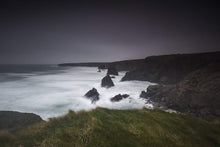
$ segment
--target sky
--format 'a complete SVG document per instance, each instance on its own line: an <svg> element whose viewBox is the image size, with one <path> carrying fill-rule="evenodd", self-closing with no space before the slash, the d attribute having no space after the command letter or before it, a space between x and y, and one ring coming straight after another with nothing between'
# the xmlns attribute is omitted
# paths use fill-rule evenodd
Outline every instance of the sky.
<svg viewBox="0 0 220 147"><path fill-rule="evenodd" d="M220 6L216 0L199 1L195 0L167 0L137 1L92 0L88 1L78 0L64 0L60 1L54 0L1 0L0 5L0 64L54 64L70 62L104 62L143 58L153 55L157 55L183 53L192 53L203 52L220 51Z"/></svg>

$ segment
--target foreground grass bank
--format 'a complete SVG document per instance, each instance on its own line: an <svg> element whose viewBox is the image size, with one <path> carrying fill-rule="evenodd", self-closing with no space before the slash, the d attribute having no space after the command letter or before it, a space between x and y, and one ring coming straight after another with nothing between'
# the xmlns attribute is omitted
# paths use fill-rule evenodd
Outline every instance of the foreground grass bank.
<svg viewBox="0 0 220 147"><path fill-rule="evenodd" d="M0 130L0 141L1 147L8 146L12 147L15 146L30 147L34 146L49 147L61 147L59 146L68 147L79 146L115 147L124 146L129 147L162 146L216 146L220 146L220 124L218 120L207 121L195 118L188 115L169 113L159 110L149 110L145 109L137 110L112 110L101 108L97 108L97 109L87 112L82 111L77 113L71 111L65 116L58 118L53 118L46 122L39 123L26 128L21 128L10 130Z"/></svg>

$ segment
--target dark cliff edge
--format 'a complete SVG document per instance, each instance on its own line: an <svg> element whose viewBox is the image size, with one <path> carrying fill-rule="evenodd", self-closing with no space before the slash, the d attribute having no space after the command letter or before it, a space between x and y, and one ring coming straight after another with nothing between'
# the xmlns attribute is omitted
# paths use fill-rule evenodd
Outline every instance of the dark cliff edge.
<svg viewBox="0 0 220 147"><path fill-rule="evenodd" d="M93 67L100 67L106 69L111 67L115 67L118 71L129 71L134 70L138 68L139 68L140 64L142 67L144 63L144 59L138 59L134 60L126 60L122 61L108 62L96 62L80 63L67 63L59 64L59 66L72 66L72 67L76 66Z"/></svg>
<svg viewBox="0 0 220 147"><path fill-rule="evenodd" d="M152 56L145 58L144 63L140 65L134 70L132 70L126 73L126 74L122 79L122 81L137 80L144 81L148 81L156 83L165 84L174 84L179 82L184 79L184 77L188 75L189 73L201 68L202 68L210 64L216 64L220 63L220 52L213 52L211 53L187 54L161 55L163 56Z"/></svg>
<svg viewBox="0 0 220 147"><path fill-rule="evenodd" d="M108 62L88 62L86 63L66 63L58 64L58 66L74 66L72 67L78 66L91 67L95 67L104 66L102 65L106 66L108 64L110 63Z"/></svg>
<svg viewBox="0 0 220 147"><path fill-rule="evenodd" d="M144 65L145 62L144 59L137 59L135 60L129 60L119 61L113 62L109 64L110 68L111 66L115 67L118 71L130 71L138 69L139 67Z"/></svg>
<svg viewBox="0 0 220 147"><path fill-rule="evenodd" d="M3 129L11 129L20 127L24 127L30 125L43 121L41 117L35 114L31 113L24 113L12 111L0 111L0 130Z"/></svg>

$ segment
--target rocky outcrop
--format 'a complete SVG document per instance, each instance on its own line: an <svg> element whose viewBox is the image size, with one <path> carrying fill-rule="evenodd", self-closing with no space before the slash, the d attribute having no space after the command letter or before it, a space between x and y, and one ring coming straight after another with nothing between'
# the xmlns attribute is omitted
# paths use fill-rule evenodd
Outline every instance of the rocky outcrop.
<svg viewBox="0 0 220 147"><path fill-rule="evenodd" d="M127 94L122 94L124 95L118 94L117 96L116 94L113 98L109 99L113 102L116 102L121 101L121 100L126 98L130 96Z"/></svg>
<svg viewBox="0 0 220 147"><path fill-rule="evenodd" d="M144 98L148 98L156 94L157 90L161 87L163 86L161 85L150 85L147 89L147 91L142 91L140 95L140 97Z"/></svg>
<svg viewBox="0 0 220 147"><path fill-rule="evenodd" d="M115 67L109 67L107 73L109 75L116 75L117 77L118 73L118 72Z"/></svg>
<svg viewBox="0 0 220 147"><path fill-rule="evenodd" d="M23 113L12 111L0 111L0 130L3 129L10 129L19 127L23 127L37 123L43 121L41 117L35 114L31 113Z"/></svg>
<svg viewBox="0 0 220 147"><path fill-rule="evenodd" d="M97 89L94 88L90 90L85 94L85 98L86 97L91 100L92 103L94 103L99 100L99 94L97 90Z"/></svg>
<svg viewBox="0 0 220 147"><path fill-rule="evenodd" d="M114 84L110 76L108 75L107 75L102 79L101 83L101 87L104 87L109 88L113 86L114 86Z"/></svg>
<svg viewBox="0 0 220 147"><path fill-rule="evenodd" d="M164 55L162 56L155 56L147 57L142 65L138 66L139 68L136 69L128 72L126 74L122 79L122 81L135 80L148 81L156 83L165 84L175 84L181 81L182 80L190 73L201 68L205 67L210 64L216 64L220 63L220 52L215 52L211 53L189 54Z"/></svg>
<svg viewBox="0 0 220 147"><path fill-rule="evenodd" d="M164 107L172 109L195 116L200 117L205 117L220 116L220 66L217 64L212 64L208 66L197 70L191 73L183 79L180 83L172 85L156 85L147 87L147 92L142 92L140 97L144 97L153 102L154 106Z"/></svg>

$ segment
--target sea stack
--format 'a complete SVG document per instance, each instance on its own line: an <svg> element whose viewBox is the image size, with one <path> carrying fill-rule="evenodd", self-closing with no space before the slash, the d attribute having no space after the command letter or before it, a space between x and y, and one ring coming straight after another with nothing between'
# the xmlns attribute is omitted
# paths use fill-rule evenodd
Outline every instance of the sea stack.
<svg viewBox="0 0 220 147"><path fill-rule="evenodd" d="M85 97L86 97L91 100L92 103L94 103L99 100L99 94L97 90L98 89L93 88L92 89L88 91L85 95Z"/></svg>
<svg viewBox="0 0 220 147"><path fill-rule="evenodd" d="M102 79L101 83L101 87L104 87L109 88L113 86L114 86L114 84L110 76L108 75L107 75Z"/></svg>

